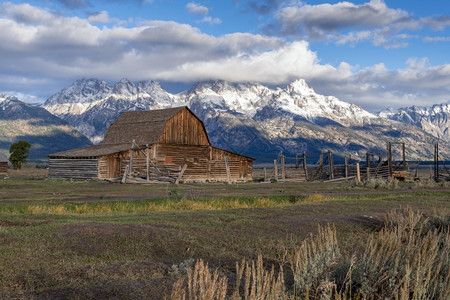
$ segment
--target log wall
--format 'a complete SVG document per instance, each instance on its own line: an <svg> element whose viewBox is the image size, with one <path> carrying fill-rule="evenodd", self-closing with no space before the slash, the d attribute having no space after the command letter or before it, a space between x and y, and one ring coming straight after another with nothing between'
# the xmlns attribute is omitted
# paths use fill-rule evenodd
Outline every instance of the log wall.
<svg viewBox="0 0 450 300"><path fill-rule="evenodd" d="M173 173L178 172L186 163L187 167L183 175L182 181L227 181L227 175L224 156L227 156L232 181L245 181L252 180L252 160L246 157L209 146L176 145L158 144L152 145L149 154L151 160L158 168L165 169L164 172ZM133 155L133 166L141 175L145 175L146 171L146 157L144 154L145 150L140 151L135 151ZM129 151L120 155L120 177L125 171L126 165L129 164ZM101 157L100 161L104 160Z"/></svg>
<svg viewBox="0 0 450 300"><path fill-rule="evenodd" d="M149 155L151 161L156 167L153 171L160 168L162 173L172 176L178 173L185 164L188 166L183 175L182 181L222 181L224 182L228 180L225 162L225 155L228 159L231 181L245 181L252 180L253 163L250 158L209 146L181 145L156 144L150 146ZM122 177L125 171L126 166L130 164L130 158L131 150L113 154L101 156L97 159L80 158L76 159L52 158L49 159L49 178L81 179L94 178L105 179ZM146 177L146 169L147 159L145 154L147 150L144 149L133 152L133 170L141 177Z"/></svg>
<svg viewBox="0 0 450 300"><path fill-rule="evenodd" d="M89 159L89 158L70 159L62 158L49 158L49 178L77 179L90 179L98 177L98 159L94 158Z"/></svg>
<svg viewBox="0 0 450 300"><path fill-rule="evenodd" d="M0 173L7 173L8 171L8 163L6 162L0 162Z"/></svg>

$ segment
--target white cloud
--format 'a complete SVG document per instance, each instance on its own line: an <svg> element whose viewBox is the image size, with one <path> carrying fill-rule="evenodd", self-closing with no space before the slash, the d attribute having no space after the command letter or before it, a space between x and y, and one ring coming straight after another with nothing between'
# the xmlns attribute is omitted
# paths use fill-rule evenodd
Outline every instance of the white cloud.
<svg viewBox="0 0 450 300"><path fill-rule="evenodd" d="M371 108L382 108L386 106L404 106L414 104L423 104L426 100L435 103L449 101L450 64L434 66L425 58L410 58L403 69L389 70L383 63L361 69L344 62L336 66L321 63L317 55L305 41L286 41L279 38L247 33L234 33L217 37L203 33L199 29L189 25L166 21L148 21L134 27L116 25L112 27L97 27L92 25L88 19L61 16L26 4L18 5L3 3L0 8L0 89L28 95L38 92L37 97L48 96L81 77L95 77L105 80L115 81L124 77L134 80L150 79L163 81L184 82L213 79L222 79L232 81L251 81L274 85L283 85L297 78L305 78L319 93L337 96L342 99ZM341 37L343 43L353 43L374 37L372 32L360 31ZM413 37L407 35L395 38L406 40Z"/></svg>
<svg viewBox="0 0 450 300"><path fill-rule="evenodd" d="M428 36L423 38L423 41L428 42L450 42L450 37L441 37L443 36L437 37L430 37Z"/></svg>
<svg viewBox="0 0 450 300"><path fill-rule="evenodd" d="M91 23L109 23L110 21L109 15L107 11L100 11L102 12L95 13L89 16L87 20Z"/></svg>
<svg viewBox="0 0 450 300"><path fill-rule="evenodd" d="M419 30L426 26L443 29L450 24L450 17L442 16L418 19L404 10L390 8L381 0L372 0L368 3L356 4L348 2L339 2L335 4L328 4L308 5L301 2L295 2L280 9L276 15L277 24L272 24L269 31L278 33L283 35L318 40L329 40L339 44L354 44L368 40L377 46L382 46L386 48L392 48L407 47L409 39L413 37L404 31L414 31Z"/></svg>
<svg viewBox="0 0 450 300"><path fill-rule="evenodd" d="M205 16L200 22L202 22L212 24L220 24L223 22L218 18L213 18L209 16Z"/></svg>
<svg viewBox="0 0 450 300"><path fill-rule="evenodd" d="M327 32L333 32L348 28L377 28L401 22L409 22L413 21L407 12L388 8L384 2L379 0L373 0L364 4L358 5L348 2L341 2L333 4L306 5L300 2L300 4L282 8L276 17L282 24L281 30L284 34L291 35L302 35L306 34L314 38L320 38L325 37Z"/></svg>
<svg viewBox="0 0 450 300"><path fill-rule="evenodd" d="M209 13L209 9L207 7L200 5L197 4L193 2L191 2L186 5L187 10L192 13L203 14L207 15Z"/></svg>

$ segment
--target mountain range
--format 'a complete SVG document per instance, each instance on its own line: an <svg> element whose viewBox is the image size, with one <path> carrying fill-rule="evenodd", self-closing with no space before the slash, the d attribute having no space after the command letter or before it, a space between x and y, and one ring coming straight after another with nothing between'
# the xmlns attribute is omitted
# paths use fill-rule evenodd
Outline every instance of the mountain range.
<svg viewBox="0 0 450 300"><path fill-rule="evenodd" d="M19 100L15 96L0 93L0 151L4 153L9 157L9 149L12 143L22 140L28 141L31 145L29 156L30 161L45 159L47 154L54 152L62 151L74 148L92 145L92 143L87 137L65 121L53 115L43 108L27 104Z"/></svg>
<svg viewBox="0 0 450 300"><path fill-rule="evenodd" d="M340 157L350 153L355 158L364 158L366 151L385 151L387 141L401 141L406 143L407 157L412 160L424 160L433 158L433 144L441 138L443 155L449 156L448 121L448 107L437 117L422 118L412 117L406 123L400 111L386 111L377 115L369 112L356 105L342 101L332 96L325 96L318 94L301 79L294 81L283 88L273 89L257 83L233 83L217 80L197 83L188 90L175 94L165 91L157 81L142 81L135 84L127 79L123 79L111 86L104 81L96 79L81 79L50 97L43 105L45 109L72 125L84 134L94 143L100 143L110 123L118 117L122 111L144 110L180 106L187 106L204 122L213 145L235 152L257 158L259 162L271 162L281 150L291 158L297 153L315 153L328 149Z"/></svg>
<svg viewBox="0 0 450 300"><path fill-rule="evenodd" d="M445 104L438 104L427 107L415 106L403 108L395 109L390 108L379 113L378 115L385 118L402 122L408 124L415 125L436 137L444 141L450 141L450 103Z"/></svg>

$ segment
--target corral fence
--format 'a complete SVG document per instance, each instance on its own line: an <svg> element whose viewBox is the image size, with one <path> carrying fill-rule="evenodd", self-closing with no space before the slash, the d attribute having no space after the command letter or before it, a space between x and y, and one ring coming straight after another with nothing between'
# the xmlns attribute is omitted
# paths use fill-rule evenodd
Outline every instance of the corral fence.
<svg viewBox="0 0 450 300"><path fill-rule="evenodd" d="M273 162L273 168L264 168L264 181L334 181L350 179L356 179L359 181L363 179L378 178L388 179L389 178L395 178L399 180L406 180L408 177L418 179L417 174L418 162L414 171L406 161L404 143L389 143L387 145L387 150L385 155L381 152L366 152L366 161L357 161L352 159L351 155L345 155L343 164L335 164L333 154L331 150L323 151L319 153L297 153L292 156L285 156L281 151ZM392 147L400 144L402 156L400 160L394 160L392 153Z"/></svg>

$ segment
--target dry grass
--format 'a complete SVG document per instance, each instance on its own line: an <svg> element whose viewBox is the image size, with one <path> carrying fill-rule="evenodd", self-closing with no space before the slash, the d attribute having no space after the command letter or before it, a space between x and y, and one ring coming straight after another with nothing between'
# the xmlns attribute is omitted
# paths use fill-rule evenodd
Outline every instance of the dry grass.
<svg viewBox="0 0 450 300"><path fill-rule="evenodd" d="M410 209L393 211L386 217L386 225L380 232L369 239L367 247L360 260L358 269L359 275L360 293L366 298L413 299L450 299L450 237L448 227L442 230L427 228L428 220L419 212L415 212Z"/></svg>
<svg viewBox="0 0 450 300"><path fill-rule="evenodd" d="M293 283L290 287L286 285L282 265L276 273L273 266L270 272L264 268L262 255L259 256L257 261L236 263L236 286L227 295L225 283L229 280L224 276L220 277L217 268L212 275L202 261L197 263L192 275L188 275L187 292L182 279L173 286L172 299L185 299L186 295L191 299L351 299L450 299L450 238L449 227L436 226L420 213L408 208L390 212L386 217L384 228L370 237L364 250L358 253L351 253L349 257L344 257L338 246L335 227L319 227L317 235L312 235L288 254L290 267L292 271ZM217 295L205 298L198 295Z"/></svg>
<svg viewBox="0 0 450 300"><path fill-rule="evenodd" d="M269 272L264 268L262 256L260 254L256 261L246 261L244 258L240 263L236 263L236 271L237 277L235 285L231 292L231 296L227 297L228 278L225 276L220 276L217 268L212 274L207 265L202 260L198 260L193 270L188 270L187 284L183 278L179 280L174 284L171 296L171 300L182 300L186 299L193 300L220 300L231 299L235 300L244 299L248 300L273 299L294 299L293 296L288 294L285 290L285 285L282 267L276 275L274 265Z"/></svg>

